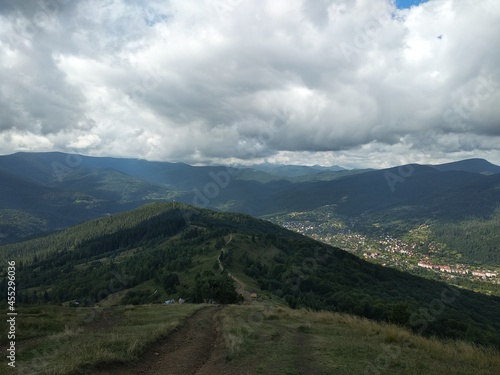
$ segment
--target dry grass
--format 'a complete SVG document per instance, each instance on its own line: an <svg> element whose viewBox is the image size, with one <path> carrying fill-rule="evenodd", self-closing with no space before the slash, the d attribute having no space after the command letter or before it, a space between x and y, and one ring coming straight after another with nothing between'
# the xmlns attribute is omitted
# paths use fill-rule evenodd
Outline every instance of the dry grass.
<svg viewBox="0 0 500 375"><path fill-rule="evenodd" d="M231 359L243 364L256 373L266 373L266 368L288 368L289 370L277 373L295 373L297 360L303 355L313 359L311 363L318 373L356 374L381 373L420 375L451 373L465 375L472 373L486 375L497 373L500 366L500 353L491 349L485 349L465 342L455 341L442 341L413 334L410 330L392 324L380 323L356 316L327 312L316 312L306 309L294 310L275 305L263 304L259 306L236 306L225 309L222 322L226 346ZM249 324L245 316L256 313L261 313L261 319L254 324ZM294 346L301 334L307 336L304 346L294 350ZM262 367L253 367L256 362Z"/></svg>
<svg viewBox="0 0 500 375"><path fill-rule="evenodd" d="M222 314L221 322L223 338L227 352L227 359L236 359L242 350L247 350L248 347L244 348L248 341L248 339L254 332L249 322L247 313L253 310L246 310L240 306L228 306L225 311L231 310L230 313ZM247 308L251 309L251 306L246 306Z"/></svg>
<svg viewBox="0 0 500 375"><path fill-rule="evenodd" d="M239 332L228 332L224 333L224 340L226 348L228 352L228 358L235 358L239 353L241 349L241 347L244 341L244 339L243 335Z"/></svg>
<svg viewBox="0 0 500 375"><path fill-rule="evenodd" d="M328 312L314 312L306 309L294 310L267 302L247 305L231 305L222 310L220 316L221 332L226 352L226 359L231 361L231 366L248 369L249 373L266 374L270 368L277 373L298 374L297 364L304 358L311 358L310 366L318 373L355 374L380 373L420 375L450 373L463 375L474 374L483 375L496 374L500 366L500 353L458 341L442 341L422 337L395 325L378 323L364 318ZM19 353L20 373L62 375L76 373L79 369L91 367L97 363L132 360L139 357L151 343L167 334L201 305L168 306L150 306L119 307L112 311L121 316L115 325L105 329L89 331L85 325L69 325L65 328L49 323L46 319L57 319L52 307L50 315L43 311L38 312L45 331L53 331L43 338L37 337ZM61 315L61 322L68 322L68 316ZM31 329L35 329L34 322L29 322Z"/></svg>
<svg viewBox="0 0 500 375"><path fill-rule="evenodd" d="M105 321L102 327L91 329L86 324L74 325L67 325L60 328L58 324L52 324L55 333L49 334L41 340L36 340L34 345L25 345L26 349L18 352L18 370L23 374L46 374L57 375L76 374L82 369L92 367L99 363L120 362L128 362L136 360L147 348L159 339L167 335L176 327L203 305L186 305L168 306L157 305L141 306L123 306L114 308L110 311L113 315L120 316L115 325L107 326ZM53 322L58 323L57 315L51 315Z"/></svg>
<svg viewBox="0 0 500 375"><path fill-rule="evenodd" d="M352 335L359 334L361 339L363 336L368 337L373 337L380 342L381 345L395 345L411 354L420 356L421 359L425 359L429 361L429 368L432 368L432 362L445 362L454 365L457 369L463 366L469 366L470 368L483 369L488 373L488 369L500 369L500 352L493 349L484 348L467 342L450 340L446 341L442 341L434 338L426 338L415 334L405 328L391 324L375 322L368 319L350 315L327 312L320 312L314 313L310 311L301 311L302 317L306 320L312 319L314 323L330 326L339 325L344 325L349 328Z"/></svg>

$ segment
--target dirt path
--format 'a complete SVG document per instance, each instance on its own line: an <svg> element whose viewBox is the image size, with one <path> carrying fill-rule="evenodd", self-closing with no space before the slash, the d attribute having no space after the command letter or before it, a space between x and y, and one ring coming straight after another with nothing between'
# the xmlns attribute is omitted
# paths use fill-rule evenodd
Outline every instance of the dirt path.
<svg viewBox="0 0 500 375"><path fill-rule="evenodd" d="M222 307L207 307L196 312L187 320L183 326L168 337L150 348L136 366L111 366L99 371L93 371L92 374L101 375L196 375L216 373L219 362L218 358L224 347L220 347L223 342L220 337L218 319L218 314Z"/></svg>
<svg viewBox="0 0 500 375"><path fill-rule="evenodd" d="M248 302L252 301L251 294L246 289L246 285L240 280L230 273L228 271L228 275L236 282L236 292L241 295L242 295L245 301L245 303L250 303ZM220 257L216 258L218 259L219 268L222 272L224 268L221 262ZM225 246L227 246L233 239L233 235L231 234L230 233L229 239L226 243ZM224 253L225 247L221 249Z"/></svg>
<svg viewBox="0 0 500 375"><path fill-rule="evenodd" d="M115 309L107 307L107 308L93 310L95 314L90 322L83 327L87 330L97 332L102 332L106 330L109 330L116 325L122 321L122 317L116 315Z"/></svg>
<svg viewBox="0 0 500 375"><path fill-rule="evenodd" d="M296 368L299 374L310 375L315 375L320 373L314 365L314 358L310 351L310 338L308 334L300 333L295 335L294 339L294 343L297 347Z"/></svg>

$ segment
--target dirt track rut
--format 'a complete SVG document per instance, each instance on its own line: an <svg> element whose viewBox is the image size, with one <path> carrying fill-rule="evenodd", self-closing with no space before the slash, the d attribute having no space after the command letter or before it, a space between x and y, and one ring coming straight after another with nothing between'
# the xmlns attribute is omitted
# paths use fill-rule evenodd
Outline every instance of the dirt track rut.
<svg viewBox="0 0 500 375"><path fill-rule="evenodd" d="M211 367L216 365L218 355L214 354L218 345L217 353L221 350L220 345L222 341L219 336L217 318L221 307L207 307L196 312L176 331L160 342L156 344L146 352L137 365L132 367L126 366L110 367L100 371L94 371L93 374L102 375L196 375L217 373L217 369Z"/></svg>

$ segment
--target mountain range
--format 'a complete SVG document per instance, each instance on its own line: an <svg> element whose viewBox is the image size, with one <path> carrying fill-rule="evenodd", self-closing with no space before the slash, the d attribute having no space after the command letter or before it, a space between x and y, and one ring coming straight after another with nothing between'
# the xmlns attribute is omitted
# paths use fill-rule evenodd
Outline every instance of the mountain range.
<svg viewBox="0 0 500 375"><path fill-rule="evenodd" d="M500 168L482 159L471 159L452 163L430 166L414 164L378 170L347 170L337 166L329 168L323 167L258 165L249 167L193 166L181 163L155 162L143 160L85 156L60 153L19 153L0 157L0 243L9 243L31 236L74 225L89 219L132 209L151 201L177 201L218 210L242 212L257 216L328 206L337 213L351 219L364 215L402 215L420 220L436 219L443 220L458 220L470 217L486 218L492 215L500 202Z"/></svg>
<svg viewBox="0 0 500 375"><path fill-rule="evenodd" d="M343 358L349 344L333 335L327 343L318 337L326 321L339 328L346 319L353 322L346 334L370 327L352 343L353 351L347 358L358 358L363 342L375 335L381 346L411 350L412 360L418 361L432 346L436 364L448 358L444 351L469 353L466 369L477 366L485 374L494 368L500 341L500 298L496 276L500 259L500 209L500 168L484 160L474 159L439 165L410 164L378 170L272 165L238 166L197 166L132 159L100 158L60 153L20 153L0 157L0 291L5 296L9 289L7 261L15 260L16 306L24 319L19 321L19 364L28 366L41 358L37 343L66 347L70 342L83 349L101 333L90 352L92 359L63 350L56 353L76 358L71 368L66 368L67 358L61 359L61 373L95 373L92 365L114 366L138 352L134 324L144 337L154 337L163 324L157 323L145 326L142 318L131 324L131 313L164 323L166 313L197 308L199 303L221 304L217 307L200 307L221 314L216 320L210 313L207 335L226 330L229 336L214 337L206 352L210 352L217 341L231 355L235 336L243 349L249 342L267 340L274 347L288 347L289 336L298 341L297 347L312 349L320 342ZM340 249L348 243L325 240L339 233L373 255L372 246L383 244L380 265ZM467 272L467 276L430 276L419 264L433 260ZM276 332L248 333L245 321L229 322L243 313L249 314L248 321L255 322L255 311L268 311L260 319ZM393 261L387 254L405 250L416 252ZM482 268L495 277L487 280L473 276ZM197 331L201 323L195 314L186 324ZM291 231L295 219L310 237ZM118 358L102 351L103 346L117 348ZM140 345L145 351L154 340L142 340ZM169 306L174 301L189 301L189 305ZM322 355L316 354L310 361L320 364ZM73 320L76 329L68 329L66 321ZM284 315L293 326L283 328ZM10 303L1 300L0 306L6 310ZM50 367L59 361L40 361ZM304 323L314 315L317 323ZM430 337L424 346L421 335ZM373 368L364 364L360 371Z"/></svg>

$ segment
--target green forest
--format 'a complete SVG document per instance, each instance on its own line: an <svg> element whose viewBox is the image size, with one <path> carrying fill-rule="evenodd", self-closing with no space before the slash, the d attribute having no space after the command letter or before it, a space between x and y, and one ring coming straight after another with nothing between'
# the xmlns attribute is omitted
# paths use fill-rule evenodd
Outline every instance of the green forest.
<svg viewBox="0 0 500 375"><path fill-rule="evenodd" d="M342 312L406 326L420 334L445 338L469 340L478 344L500 347L500 298L486 296L370 263L344 251L318 242L265 221L241 214L222 213L183 205L151 204L129 213L95 220L50 236L0 248L0 252L7 258L15 254L21 257L17 270L18 288L18 303L23 304L63 304L91 306L116 293L120 293L122 304L161 303L164 296L176 294L192 302L238 303L242 298L235 292L235 284L228 274L217 269L218 257L229 271L240 269L265 292L295 308L305 307L313 309ZM6 285L4 277L0 287L0 293L6 293ZM227 246L229 236L236 238ZM136 289L142 285L150 285L145 289Z"/></svg>
<svg viewBox="0 0 500 375"><path fill-rule="evenodd" d="M500 262L500 209L497 209L493 215L489 218L472 218L457 222L435 222L432 226L434 238L439 241L446 244L452 249L458 250L462 256L461 261L465 262L472 265L489 265L498 266Z"/></svg>

